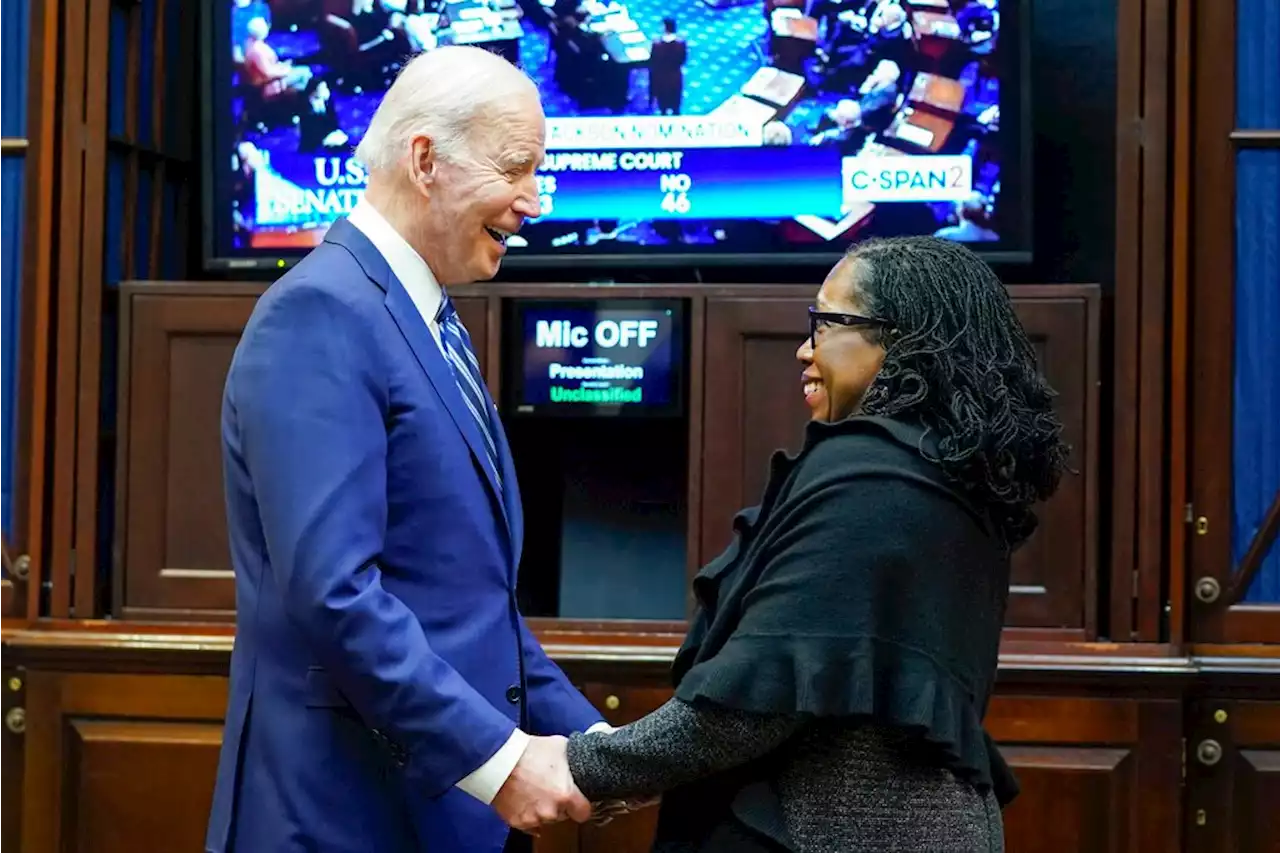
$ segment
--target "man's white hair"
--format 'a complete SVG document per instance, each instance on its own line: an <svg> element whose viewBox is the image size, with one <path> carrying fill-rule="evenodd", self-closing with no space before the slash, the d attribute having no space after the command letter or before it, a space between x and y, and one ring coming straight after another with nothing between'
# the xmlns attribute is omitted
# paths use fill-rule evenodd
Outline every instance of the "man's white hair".
<svg viewBox="0 0 1280 853"><path fill-rule="evenodd" d="M531 93L537 97L536 86L526 75L506 60L481 48L466 46L443 46L418 55L405 65L378 107L363 138L355 150L355 157L371 172L393 168L408 153L412 138L419 134L429 136L441 157L458 160L466 143L472 124L505 100L515 95Z"/></svg>

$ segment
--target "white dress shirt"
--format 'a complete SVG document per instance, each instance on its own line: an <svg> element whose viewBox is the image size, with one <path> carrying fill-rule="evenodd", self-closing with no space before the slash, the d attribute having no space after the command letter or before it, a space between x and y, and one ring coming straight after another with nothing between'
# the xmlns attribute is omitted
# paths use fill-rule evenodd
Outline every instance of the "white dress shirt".
<svg viewBox="0 0 1280 853"><path fill-rule="evenodd" d="M369 202L362 198L348 217L349 221L366 236L387 262L392 272L404 287L443 354L441 331L435 319L443 298L442 290L426 262ZM530 741L530 736L517 728L505 744L484 764L458 782L457 787L486 804L490 804L518 763ZM592 726L588 731L612 729L607 723L601 722Z"/></svg>
<svg viewBox="0 0 1280 853"><path fill-rule="evenodd" d="M442 290L426 262L373 206L362 198L348 217L350 223L365 235L387 262L393 274L399 279L442 351L441 331L435 319L443 298Z"/></svg>

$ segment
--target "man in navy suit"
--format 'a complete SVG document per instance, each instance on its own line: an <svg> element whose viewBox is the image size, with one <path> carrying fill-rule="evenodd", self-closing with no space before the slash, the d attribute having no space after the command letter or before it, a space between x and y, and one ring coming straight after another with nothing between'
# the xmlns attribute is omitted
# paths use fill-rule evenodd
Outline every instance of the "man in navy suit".
<svg viewBox="0 0 1280 853"><path fill-rule="evenodd" d="M566 768L564 734L605 726L599 715L546 656L518 613L514 591L522 541L522 516L516 476L502 428L446 287L495 276L509 235L540 212L534 172L543 155L545 120L534 84L510 64L477 48L447 47L415 57L387 93L356 153L370 174L364 197L348 218L333 225L322 244L264 293L245 329L226 382L222 424L227 507L237 587L238 633L231 664L229 706L206 847L212 853L501 851L512 827L534 833L545 822L592 815Z"/></svg>

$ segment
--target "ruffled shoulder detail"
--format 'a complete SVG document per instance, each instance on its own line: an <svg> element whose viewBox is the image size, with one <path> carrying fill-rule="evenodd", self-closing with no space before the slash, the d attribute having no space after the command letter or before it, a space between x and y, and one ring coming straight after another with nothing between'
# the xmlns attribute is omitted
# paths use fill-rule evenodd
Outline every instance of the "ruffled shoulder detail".
<svg viewBox="0 0 1280 853"><path fill-rule="evenodd" d="M937 749L952 772L981 790L992 790L1002 805L1017 796L1018 784L991 738L983 729L972 692L926 653L874 637L735 634L715 656L693 665L678 682L676 697L691 704L708 703L755 713L794 713L819 717L851 717L917 732Z"/></svg>

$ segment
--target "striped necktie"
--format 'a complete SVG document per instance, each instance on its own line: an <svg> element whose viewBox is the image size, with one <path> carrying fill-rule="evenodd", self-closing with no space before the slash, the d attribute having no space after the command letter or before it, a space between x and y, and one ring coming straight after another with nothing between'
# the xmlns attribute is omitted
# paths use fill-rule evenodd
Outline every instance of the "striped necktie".
<svg viewBox="0 0 1280 853"><path fill-rule="evenodd" d="M475 421L485 444L490 465L500 489L502 482L501 473L498 466L493 426L490 413L492 408L483 391L483 381L478 360L474 352L469 335L447 293L443 293L440 307L436 318L441 331L441 341L463 399Z"/></svg>

